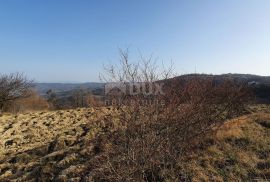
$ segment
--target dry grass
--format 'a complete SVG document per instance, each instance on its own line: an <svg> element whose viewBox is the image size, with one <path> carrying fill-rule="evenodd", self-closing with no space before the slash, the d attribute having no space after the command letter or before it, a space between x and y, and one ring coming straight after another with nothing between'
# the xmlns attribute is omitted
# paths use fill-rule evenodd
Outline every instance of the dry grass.
<svg viewBox="0 0 270 182"><path fill-rule="evenodd" d="M214 142L208 145L207 141L204 143L205 147L192 155L187 164L186 169L191 178L196 181L241 181L270 181L270 167L269 163L270 155L270 128L264 126L260 124L261 120L270 122L269 107L264 106L262 107L257 107L259 111L248 115L229 121L220 128L214 137Z"/></svg>
<svg viewBox="0 0 270 182"><path fill-rule="evenodd" d="M97 109L89 108L90 109L85 109L45 112L35 112L24 114L15 115L5 114L0 119L0 131L1 135L0 148L0 181L8 178L8 176L15 181L30 181L39 178L49 179L53 178L57 178L62 175L68 177L68 173L73 173L72 171L77 165L81 165L88 160L93 149L90 145L89 147L87 142L95 137L99 133L106 130L106 121L109 117L116 125L118 121L111 118L112 116L116 118L117 112L111 110L106 108L101 108ZM76 169L72 175L80 174ZM73 164L74 168L70 168ZM84 170L83 166L80 170Z"/></svg>
<svg viewBox="0 0 270 182"><path fill-rule="evenodd" d="M0 156L0 181L91 181L95 168L92 161L100 161L96 159L102 156L100 154L104 151L110 150L111 145L106 145L97 147L93 139L105 140L109 138L96 137L110 130L117 128L118 118L117 111L105 108L93 109L95 108L86 109L46 112L35 112L26 114L14 115L5 115L0 118L0 131L1 135ZM183 168L179 172L184 176L183 179L193 181L252 181L256 179L260 181L266 181L270 180L270 129L267 124L270 120L269 106L257 106L257 109L253 107L253 113L247 115L227 122L221 126L215 136L208 138L197 146L182 163Z"/></svg>

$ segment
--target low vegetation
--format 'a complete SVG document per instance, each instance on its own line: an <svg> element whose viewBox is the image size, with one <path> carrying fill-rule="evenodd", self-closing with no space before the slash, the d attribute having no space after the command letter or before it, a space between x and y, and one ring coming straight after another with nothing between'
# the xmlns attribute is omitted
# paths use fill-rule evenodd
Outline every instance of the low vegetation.
<svg viewBox="0 0 270 182"><path fill-rule="evenodd" d="M27 79L23 74L17 73L12 73L14 74L4 75L0 75L0 113L10 105L10 103L11 103L19 99L26 98L30 96L31 95L32 81Z"/></svg>
<svg viewBox="0 0 270 182"><path fill-rule="evenodd" d="M2 138L1 143L0 177L1 181L96 181L100 181L104 180L104 176L99 175L113 168L107 167L121 155L119 154L108 161L106 159L108 153L112 153L112 135L106 135L106 133L115 133L116 129L121 125L117 111L110 108L91 108L85 109L43 112L35 112L26 114L12 115L5 115L0 118L1 127L0 130ZM185 157L178 161L179 168L168 168L161 173L165 175L170 175L177 172L183 181L251 181L258 180L265 181L269 180L270 140L270 129L267 123L270 123L270 110L269 106L254 106L249 108L249 114L228 121L220 126L216 133L210 136L206 137L191 150L188 153ZM146 146L145 150L153 147L152 145ZM158 167L160 161L154 161ZM165 179L157 179L156 177L155 181L162 181ZM108 162L105 163L97 163L104 160ZM119 170L115 177L121 174ZM129 168L121 172L126 173ZM111 170L110 176L115 173ZM147 161L154 158L144 159ZM131 181L131 177L126 179Z"/></svg>

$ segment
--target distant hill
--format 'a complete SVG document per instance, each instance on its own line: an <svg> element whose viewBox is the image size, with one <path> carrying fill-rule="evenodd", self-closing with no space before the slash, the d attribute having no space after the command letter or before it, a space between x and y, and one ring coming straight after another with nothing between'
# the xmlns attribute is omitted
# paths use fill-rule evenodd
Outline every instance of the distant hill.
<svg viewBox="0 0 270 182"><path fill-rule="evenodd" d="M249 83L253 82L253 83L257 82L257 84L259 84L270 85L270 76L263 76L248 74L235 74L230 73L226 74L217 75L205 74L190 74L182 75L174 78L187 78L185 79L191 78L196 76L197 77L213 77L218 80L219 79L231 79L243 82L244 83Z"/></svg>
<svg viewBox="0 0 270 182"><path fill-rule="evenodd" d="M217 75L203 74L188 74L179 76L174 78L174 79L183 78L188 80L189 79L195 77L214 77L215 80L230 79L231 79L244 83L248 84L251 88L253 88L255 94L257 98L257 101L261 103L270 103L270 76L263 76L248 74L235 74L230 73L226 74ZM35 88L40 95L45 97L48 90L52 90L53 92L57 94L58 97L62 98L67 97L72 95L73 91L80 89L85 89L90 91L95 95L104 95L104 89L105 83L92 82L88 82L86 83L37 83L35 84Z"/></svg>
<svg viewBox="0 0 270 182"><path fill-rule="evenodd" d="M191 74L183 75L173 78L176 79L182 79L187 80L196 77L211 77L215 79L213 80L219 81L225 79L231 79L241 83L246 84L253 90L256 98L256 101L259 103L265 103L269 104L270 102L270 76L263 76L247 74L234 74L228 73L230 74L213 75L207 74Z"/></svg>
<svg viewBox="0 0 270 182"><path fill-rule="evenodd" d="M104 88L104 83L93 82L89 82L87 83L35 83L35 88L40 95L44 96L48 90L52 90L56 93L59 94L63 94L67 95L73 91L74 90L81 89L85 89L93 91L94 92Z"/></svg>

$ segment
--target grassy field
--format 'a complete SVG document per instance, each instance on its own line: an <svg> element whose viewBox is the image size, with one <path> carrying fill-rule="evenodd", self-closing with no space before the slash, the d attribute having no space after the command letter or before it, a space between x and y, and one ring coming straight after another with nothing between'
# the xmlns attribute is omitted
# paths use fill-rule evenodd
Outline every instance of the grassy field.
<svg viewBox="0 0 270 182"><path fill-rule="evenodd" d="M87 108L83 109L45 112L37 112L15 115L4 114L0 119L0 131L1 135L0 146L0 181L37 181L38 178L41 181L91 181L93 166L91 165L94 158L98 157L96 149L92 140L99 135L112 129L117 126L118 118L117 111L107 108ZM270 181L270 107L265 105L256 106L250 107L250 113L244 116L228 121L218 129L214 137L210 137L190 153L183 165L184 167L182 172L186 180L193 181Z"/></svg>

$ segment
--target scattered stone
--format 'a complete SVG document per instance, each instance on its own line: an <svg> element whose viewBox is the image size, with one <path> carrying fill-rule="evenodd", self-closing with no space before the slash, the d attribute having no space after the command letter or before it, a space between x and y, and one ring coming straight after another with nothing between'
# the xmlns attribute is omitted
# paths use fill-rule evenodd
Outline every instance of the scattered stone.
<svg viewBox="0 0 270 182"><path fill-rule="evenodd" d="M260 120L258 121L257 122L257 123L266 128L270 128L270 121L264 120Z"/></svg>
<svg viewBox="0 0 270 182"><path fill-rule="evenodd" d="M5 143L5 147L7 147L13 145L14 141L12 140L7 140Z"/></svg>

